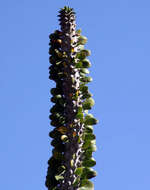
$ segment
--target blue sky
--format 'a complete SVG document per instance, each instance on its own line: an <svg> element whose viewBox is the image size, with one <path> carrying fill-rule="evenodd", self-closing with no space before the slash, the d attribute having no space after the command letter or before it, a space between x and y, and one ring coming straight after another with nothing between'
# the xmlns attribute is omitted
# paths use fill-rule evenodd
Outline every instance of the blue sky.
<svg viewBox="0 0 150 190"><path fill-rule="evenodd" d="M52 1L48 0L43 1L39 0L6 0L0 2L0 50L1 54L0 59L1 64L0 75L0 86L1 90L0 97L0 124L1 128L0 139L0 189L9 190L31 190L35 189L40 190L46 190L44 185L47 168L47 162L51 153L50 141L48 134L51 129L48 117L51 105L49 89L54 86L54 83L48 79L48 46L49 40L48 35L59 27L57 19L58 10L66 4L74 8L77 14L77 28L82 28L82 34L88 37L88 43L85 47L91 50L92 54L89 59L91 60L92 66L90 70L93 81L89 86L96 103L91 112L98 118L100 122L95 128L95 133L97 136L97 145L98 149L94 156L97 161L96 169L99 175L93 180L95 185L95 190L101 189L106 190L110 189L117 190L150 190L150 71L150 0L109 0L101 1L97 0L93 1L67 0Z"/></svg>

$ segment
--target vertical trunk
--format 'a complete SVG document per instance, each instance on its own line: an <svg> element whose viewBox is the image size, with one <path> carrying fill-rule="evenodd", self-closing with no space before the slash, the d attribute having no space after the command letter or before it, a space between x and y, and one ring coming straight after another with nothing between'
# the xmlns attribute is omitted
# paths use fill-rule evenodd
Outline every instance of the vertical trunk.
<svg viewBox="0 0 150 190"><path fill-rule="evenodd" d="M80 76L79 71L75 66L75 61L74 59L76 55L78 50L77 47L77 41L78 37L76 33L75 15L72 9L71 9L67 11L65 10L61 10L59 15L60 19L61 30L62 34L61 38L62 42L61 49L63 53L64 51L66 56L63 60L63 61L66 65L63 69L63 71L66 75L63 82L63 91L66 104L65 111L66 124L65 125L67 129L67 133L66 134L68 138L68 140L65 145L64 158L64 163L63 163L66 169L65 173L64 174L64 179L61 183L60 188L62 190L74 190L73 184L76 178L75 171L76 167L81 165L79 157L80 157L80 147L81 141L79 144L78 139L82 134L81 133L83 126L84 125L80 123L80 120L76 118L76 116L78 112L78 108L80 107L82 108L80 96L78 95L75 99L74 96L79 92L80 82Z"/></svg>

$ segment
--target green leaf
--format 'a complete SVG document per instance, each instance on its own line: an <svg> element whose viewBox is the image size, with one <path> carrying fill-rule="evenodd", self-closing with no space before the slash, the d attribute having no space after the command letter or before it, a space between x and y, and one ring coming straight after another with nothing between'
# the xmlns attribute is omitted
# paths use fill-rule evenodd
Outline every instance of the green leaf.
<svg viewBox="0 0 150 190"><path fill-rule="evenodd" d="M83 50L80 52L86 55L86 56L90 56L91 55L91 51L89 50Z"/></svg>
<svg viewBox="0 0 150 190"><path fill-rule="evenodd" d="M49 53L50 55L54 55L55 52L55 48L54 50L51 46L49 49Z"/></svg>
<svg viewBox="0 0 150 190"><path fill-rule="evenodd" d="M57 150L55 148L52 150L53 156L54 158L60 160L64 157L63 156L62 153Z"/></svg>
<svg viewBox="0 0 150 190"><path fill-rule="evenodd" d="M88 110L92 108L92 107L95 103L94 99L93 98L90 98L86 99L83 103L83 109L85 110L89 109Z"/></svg>
<svg viewBox="0 0 150 190"><path fill-rule="evenodd" d="M94 153L97 149L96 145L96 141L95 140L91 140L91 141L86 139L83 145L83 149L85 149L85 154L84 152L85 157L89 157L87 158L91 157L93 151Z"/></svg>
<svg viewBox="0 0 150 190"><path fill-rule="evenodd" d="M81 68L80 71L81 72L85 74L89 74L89 70L85 68Z"/></svg>
<svg viewBox="0 0 150 190"><path fill-rule="evenodd" d="M85 92L81 98L84 100L85 99L91 98L93 96L89 91L86 93Z"/></svg>
<svg viewBox="0 0 150 190"><path fill-rule="evenodd" d="M64 73L62 72L57 72L57 74L59 78L63 78L64 77Z"/></svg>
<svg viewBox="0 0 150 190"><path fill-rule="evenodd" d="M57 60L54 56L50 56L49 59L49 61L51 64L55 64ZM50 70L50 67L49 68Z"/></svg>
<svg viewBox="0 0 150 190"><path fill-rule="evenodd" d="M87 138L88 142L89 141L95 142L91 140L95 140L96 137L95 136L93 133L85 133L85 142Z"/></svg>
<svg viewBox="0 0 150 190"><path fill-rule="evenodd" d="M82 66L85 68L87 68L91 67L91 63L88 59L84 59L82 62Z"/></svg>
<svg viewBox="0 0 150 190"><path fill-rule="evenodd" d="M87 116L88 113L88 110L84 110L84 112Z"/></svg>
<svg viewBox="0 0 150 190"><path fill-rule="evenodd" d="M51 175L50 177L48 173L46 177L46 182L45 183L46 187L48 187L50 189L54 190L57 184L57 182L55 178L54 177L53 175L51 178Z"/></svg>
<svg viewBox="0 0 150 190"><path fill-rule="evenodd" d="M61 173L61 175L65 172L65 168L66 169L64 165L62 165L58 168L59 176Z"/></svg>
<svg viewBox="0 0 150 190"><path fill-rule="evenodd" d="M81 80L83 82L87 83L92 81L93 80L92 77L90 77L84 76L86 77L82 77Z"/></svg>
<svg viewBox="0 0 150 190"><path fill-rule="evenodd" d="M76 68L82 68L82 62L77 62L75 65Z"/></svg>
<svg viewBox="0 0 150 190"><path fill-rule="evenodd" d="M58 119L60 119L58 118L62 116L58 113L53 113L48 117L52 120Z"/></svg>
<svg viewBox="0 0 150 190"><path fill-rule="evenodd" d="M86 74L81 72L80 73L81 81L83 77L84 79L86 76Z"/></svg>
<svg viewBox="0 0 150 190"><path fill-rule="evenodd" d="M62 62L63 61L60 61L56 62L56 65L60 65Z"/></svg>
<svg viewBox="0 0 150 190"><path fill-rule="evenodd" d="M73 187L76 187L80 182L80 178L79 177L77 178L76 179L73 184Z"/></svg>
<svg viewBox="0 0 150 190"><path fill-rule="evenodd" d="M96 165L96 160L93 158L88 159L84 160L82 164L83 164L84 167L92 167Z"/></svg>
<svg viewBox="0 0 150 190"><path fill-rule="evenodd" d="M79 29L75 31L77 32L76 33L79 35L80 35L82 31L83 30Z"/></svg>
<svg viewBox="0 0 150 190"><path fill-rule="evenodd" d="M51 113L63 113L64 111L64 107L62 106L58 103L54 105L50 110Z"/></svg>
<svg viewBox="0 0 150 190"><path fill-rule="evenodd" d="M58 88L52 88L51 90L51 94L54 96L60 94L61 90Z"/></svg>
<svg viewBox="0 0 150 190"><path fill-rule="evenodd" d="M81 178L86 179L90 179L96 176L97 174L97 172L93 169L89 167L84 167L81 177Z"/></svg>
<svg viewBox="0 0 150 190"><path fill-rule="evenodd" d="M81 141L80 135L78 138L78 143L82 142Z"/></svg>
<svg viewBox="0 0 150 190"><path fill-rule="evenodd" d="M82 50L78 53L77 54L77 58L81 60L85 59L88 55L89 57L91 53L90 50Z"/></svg>
<svg viewBox="0 0 150 190"><path fill-rule="evenodd" d="M51 170L52 170L54 174L55 169L59 167L60 167L61 163L60 160L58 160L53 157L51 157L48 161L49 166L51 167L49 169L51 174Z"/></svg>
<svg viewBox="0 0 150 190"><path fill-rule="evenodd" d="M89 125L85 125L85 132L88 133L92 133L93 131L93 126Z"/></svg>
<svg viewBox="0 0 150 190"><path fill-rule="evenodd" d="M80 87L80 89L82 92L83 93L89 92L88 91L88 86L84 86L84 85Z"/></svg>
<svg viewBox="0 0 150 190"><path fill-rule="evenodd" d="M57 187L53 187L55 188L52 188L52 190L58 190ZM50 189L51 189L51 188L50 187Z"/></svg>
<svg viewBox="0 0 150 190"><path fill-rule="evenodd" d="M51 100L54 104L55 103L59 104L63 107L65 103L65 101L63 97L61 97L63 96L59 94L57 95L52 97Z"/></svg>
<svg viewBox="0 0 150 190"><path fill-rule="evenodd" d="M49 38L53 40L54 39L56 39L57 35L54 33L53 33L49 35Z"/></svg>
<svg viewBox="0 0 150 190"><path fill-rule="evenodd" d="M88 158L92 157L92 153L93 153L92 149L86 149L84 153L84 157L87 159L90 159Z"/></svg>
<svg viewBox="0 0 150 190"><path fill-rule="evenodd" d="M92 182L88 180L84 179L86 180L82 180L81 185L81 187L77 190L94 190L94 186Z"/></svg>
<svg viewBox="0 0 150 190"><path fill-rule="evenodd" d="M63 97L59 94L56 95L51 98L51 100L54 104L55 103L60 99Z"/></svg>
<svg viewBox="0 0 150 190"><path fill-rule="evenodd" d="M92 152L95 152L97 149L96 145L93 143L92 142L89 148L89 150L90 148Z"/></svg>
<svg viewBox="0 0 150 190"><path fill-rule="evenodd" d="M94 118L92 114L87 114L85 117L84 123L86 124L84 125L94 125L98 123L98 120L95 118Z"/></svg>
<svg viewBox="0 0 150 190"><path fill-rule="evenodd" d="M79 51L84 50L84 45L78 45L78 49Z"/></svg>
<svg viewBox="0 0 150 190"><path fill-rule="evenodd" d="M57 181L60 180L64 179L64 177L60 175L56 175L55 178Z"/></svg>
<svg viewBox="0 0 150 190"><path fill-rule="evenodd" d="M60 117L60 118L56 120L52 120L50 124L55 127L59 127L65 124L65 118L64 117Z"/></svg>
<svg viewBox="0 0 150 190"><path fill-rule="evenodd" d="M86 149L91 148L91 150L94 144L95 146L95 141L90 139L95 138L95 135L91 134L89 136L88 135L87 138L85 136L84 140L83 149ZM91 135L91 138L90 136ZM89 137L89 140L88 138Z"/></svg>
<svg viewBox="0 0 150 190"><path fill-rule="evenodd" d="M51 141L51 145L55 147L57 145L61 143L62 142L58 139L56 138Z"/></svg>
<svg viewBox="0 0 150 190"><path fill-rule="evenodd" d="M82 112L83 111L82 106L79 106L78 108L78 112Z"/></svg>
<svg viewBox="0 0 150 190"><path fill-rule="evenodd" d="M83 167L79 167L75 170L75 174L79 176L81 176L83 171Z"/></svg>
<svg viewBox="0 0 150 190"><path fill-rule="evenodd" d="M52 130L49 134L50 137L53 138L58 137L59 133L55 128L54 130Z"/></svg>
<svg viewBox="0 0 150 190"><path fill-rule="evenodd" d="M59 58L62 58L63 56L62 52L61 52L57 49L55 49L55 52Z"/></svg>
<svg viewBox="0 0 150 190"><path fill-rule="evenodd" d="M83 120L84 114L80 112L78 114L77 112L76 118L82 120L83 123Z"/></svg>
<svg viewBox="0 0 150 190"><path fill-rule="evenodd" d="M53 126L53 122L60 123L63 125L65 121L65 117L63 115L59 115L57 112L56 114L52 114L48 117L51 119L52 123Z"/></svg>
<svg viewBox="0 0 150 190"><path fill-rule="evenodd" d="M78 44L84 45L85 43L86 45L87 40L88 39L84 36L80 36L78 39Z"/></svg>
<svg viewBox="0 0 150 190"><path fill-rule="evenodd" d="M80 107L78 107L78 111L76 115L76 118L81 120L82 123L83 121L83 116L84 118L83 109L80 105Z"/></svg>

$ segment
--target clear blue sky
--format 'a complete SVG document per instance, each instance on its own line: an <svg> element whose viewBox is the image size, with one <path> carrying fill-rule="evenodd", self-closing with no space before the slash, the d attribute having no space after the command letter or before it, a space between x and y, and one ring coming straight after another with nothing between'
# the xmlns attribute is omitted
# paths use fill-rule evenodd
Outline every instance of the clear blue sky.
<svg viewBox="0 0 150 190"><path fill-rule="evenodd" d="M97 145L98 149L94 156L97 161L96 169L99 175L93 180L95 184L95 190L150 190L150 23L150 0L107 0L103 1L97 0L43 0L6 0L0 2L0 50L1 54L0 59L0 126L1 130L0 135L0 189L7 190L46 190L44 185L47 168L47 162L51 153L50 141L48 134L51 129L48 118L49 112L51 106L49 89L54 86L54 83L48 79L48 69L49 65L48 58L48 46L49 40L48 35L59 27L57 19L59 8L68 5L74 8L77 14L77 24L78 28L82 28L82 34L88 37L88 43L86 47L91 50L92 54L90 57L92 64L90 71L94 81L90 84L90 91L94 94L94 98L96 103L92 112L101 122L95 127L95 132L97 136Z"/></svg>

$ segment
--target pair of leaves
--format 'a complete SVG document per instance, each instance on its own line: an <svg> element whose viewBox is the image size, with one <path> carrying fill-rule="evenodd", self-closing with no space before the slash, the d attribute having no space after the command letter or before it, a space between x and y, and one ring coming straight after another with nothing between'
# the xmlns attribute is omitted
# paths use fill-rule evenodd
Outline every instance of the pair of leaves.
<svg viewBox="0 0 150 190"><path fill-rule="evenodd" d="M98 122L99 121L95 118L94 117L92 114L87 114L85 117L84 121L85 125L96 125Z"/></svg>
<svg viewBox="0 0 150 190"><path fill-rule="evenodd" d="M65 102L63 97L59 94L54 96L51 98L51 101L54 103L58 103L62 105L64 105Z"/></svg>
<svg viewBox="0 0 150 190"><path fill-rule="evenodd" d="M83 150L84 149L92 149L90 150L95 151L95 143L96 145L95 140L95 135L91 133L87 133L84 138Z"/></svg>
<svg viewBox="0 0 150 190"><path fill-rule="evenodd" d="M65 120L52 120L50 124L55 127L59 127L65 124Z"/></svg>
<svg viewBox="0 0 150 190"><path fill-rule="evenodd" d="M60 136L60 132L56 130L56 128L50 132L49 135L51 138L58 138Z"/></svg>
<svg viewBox="0 0 150 190"><path fill-rule="evenodd" d="M93 126L91 125L85 125L85 133L93 133Z"/></svg>
<svg viewBox="0 0 150 190"><path fill-rule="evenodd" d="M81 59L79 60L84 60L88 55L89 57L91 53L90 50L86 50L84 49L79 52L77 54L76 58Z"/></svg>
<svg viewBox="0 0 150 190"><path fill-rule="evenodd" d="M78 39L78 40L77 44L80 45L85 45L87 42L87 38L84 36L80 36Z"/></svg>
<svg viewBox="0 0 150 190"><path fill-rule="evenodd" d="M83 103L83 108L84 110L88 110L92 108L93 105L94 107L95 102L93 98L89 97L91 98L87 98Z"/></svg>
<svg viewBox="0 0 150 190"><path fill-rule="evenodd" d="M84 59L83 61L82 59L82 65L84 68L88 68L91 67L91 63L88 59Z"/></svg>
<svg viewBox="0 0 150 190"><path fill-rule="evenodd" d="M60 113L55 112L53 113L48 117L52 120L59 120L63 119L64 121L64 118L62 114Z"/></svg>
<svg viewBox="0 0 150 190"><path fill-rule="evenodd" d="M87 83L92 81L93 80L92 77L88 76L89 77L85 76L80 79L81 81L82 82Z"/></svg>
<svg viewBox="0 0 150 190"><path fill-rule="evenodd" d="M80 61L75 64L76 68L87 68L91 67L91 63L88 59L84 59Z"/></svg>
<svg viewBox="0 0 150 190"><path fill-rule="evenodd" d="M85 74L89 74L89 70L86 68L81 68L80 71L81 72Z"/></svg>
<svg viewBox="0 0 150 190"><path fill-rule="evenodd" d="M77 190L94 190L94 186L92 182L88 180L84 179L86 180L82 180L81 187Z"/></svg>
<svg viewBox="0 0 150 190"><path fill-rule="evenodd" d="M64 107L62 106L58 103L54 105L50 110L51 113L62 113L62 115L64 111Z"/></svg>
<svg viewBox="0 0 150 190"><path fill-rule="evenodd" d="M60 94L62 93L60 92L62 92L60 88L52 88L51 91L50 91L53 96Z"/></svg>
<svg viewBox="0 0 150 190"><path fill-rule="evenodd" d="M78 120L79 118L82 123L83 121L84 116L82 107L78 107L78 111L76 117Z"/></svg>
<svg viewBox="0 0 150 190"><path fill-rule="evenodd" d="M64 159L63 158L62 152L58 152L60 151L54 148L52 151L53 155L54 158L60 160Z"/></svg>
<svg viewBox="0 0 150 190"><path fill-rule="evenodd" d="M54 189L58 183L55 177L56 174L57 176L58 169L61 165L59 164L61 164L60 160L56 159L53 157L51 157L48 162L49 165L46 178L46 182L45 183L46 187L48 187L48 189Z"/></svg>
<svg viewBox="0 0 150 190"><path fill-rule="evenodd" d="M81 177L81 179L90 179L96 176L97 174L95 170L89 167L80 167L76 169L75 174Z"/></svg>
<svg viewBox="0 0 150 190"><path fill-rule="evenodd" d="M91 157L92 158L86 159L84 160L82 164L84 167L92 167L96 165L96 163L95 159Z"/></svg>
<svg viewBox="0 0 150 190"><path fill-rule="evenodd" d="M57 40L55 39L59 38L59 36L61 32L57 30L55 32L49 35L49 39L52 41L53 40Z"/></svg>

